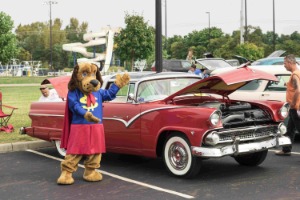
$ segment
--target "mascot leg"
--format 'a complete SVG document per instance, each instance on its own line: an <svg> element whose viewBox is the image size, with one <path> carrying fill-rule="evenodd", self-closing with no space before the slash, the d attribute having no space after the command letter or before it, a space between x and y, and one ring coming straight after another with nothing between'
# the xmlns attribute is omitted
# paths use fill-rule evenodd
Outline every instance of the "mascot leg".
<svg viewBox="0 0 300 200"><path fill-rule="evenodd" d="M58 184L69 185L74 183L74 179L72 177L72 173L76 171L78 167L78 164L82 157L82 155L77 155L67 154L65 157L64 161L61 162L61 174L57 181Z"/></svg>
<svg viewBox="0 0 300 200"><path fill-rule="evenodd" d="M93 182L97 181L101 181L102 179L102 174L94 170L100 167L101 155L102 154L95 154L93 155L89 155L84 162L85 169L83 177L84 180Z"/></svg>

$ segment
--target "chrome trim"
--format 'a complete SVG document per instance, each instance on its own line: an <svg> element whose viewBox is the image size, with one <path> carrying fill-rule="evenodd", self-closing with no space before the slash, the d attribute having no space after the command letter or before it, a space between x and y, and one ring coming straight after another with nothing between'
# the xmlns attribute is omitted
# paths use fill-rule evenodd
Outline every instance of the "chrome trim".
<svg viewBox="0 0 300 200"><path fill-rule="evenodd" d="M154 111L170 109L185 108L192 108L189 106L180 106L176 107L172 106L167 106L169 107L164 107L152 109L147 110L138 114L133 117L128 121L125 120L120 118L108 117L103 117L103 120L113 120L121 122L125 125L126 129L127 128L136 120L140 117L148 113L154 112Z"/></svg>
<svg viewBox="0 0 300 200"><path fill-rule="evenodd" d="M33 114L29 113L30 116L41 116L54 117L64 117L64 115L60 115L50 114Z"/></svg>
<svg viewBox="0 0 300 200"><path fill-rule="evenodd" d="M237 144L238 142L231 144L219 147L199 147L193 146L191 147L192 153L194 156L210 158L216 157L214 158L221 157L231 155L237 155L244 154L261 151L275 147L282 146L290 145L291 141L288 137L284 136L279 136L281 137L274 137L264 141L249 143Z"/></svg>
<svg viewBox="0 0 300 200"><path fill-rule="evenodd" d="M219 143L218 144L226 143L230 143L234 142L236 137L239 137L240 141L244 141L255 140L266 138L272 136L276 136L279 132L278 128L278 124L274 125L271 125L255 126L244 128L237 128L233 129L221 130L216 131L217 135L218 133L220 137Z"/></svg>

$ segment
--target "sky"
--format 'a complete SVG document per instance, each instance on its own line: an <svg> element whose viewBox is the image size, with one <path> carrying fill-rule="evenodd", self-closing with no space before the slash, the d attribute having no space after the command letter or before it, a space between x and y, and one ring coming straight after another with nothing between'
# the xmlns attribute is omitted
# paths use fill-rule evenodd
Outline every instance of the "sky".
<svg viewBox="0 0 300 200"><path fill-rule="evenodd" d="M241 0L161 0L162 4L162 33L170 37L177 35L185 36L195 30L199 31L210 26L221 28L223 32L231 34L233 30L240 30L240 24ZM63 20L63 28L67 25L72 17L77 18L80 23L85 22L89 23L88 32L99 32L103 28L109 26L113 28L121 27L125 28L124 18L126 13L144 16L145 21L150 25L155 27L155 14L156 0L86 0L82 1L78 0L52 0L58 3L52 6L52 20L59 18ZM268 31L273 31L273 1L275 2L275 32L278 34L290 34L296 31L300 32L300 0L251 0L247 0L247 24L260 27L265 34ZM0 0L0 11L4 12L10 16L14 22L16 28L19 24L26 25L35 22L47 22L50 18L50 6L45 4L46 0ZM167 9L165 14L165 4ZM164 28L167 24L167 29Z"/></svg>

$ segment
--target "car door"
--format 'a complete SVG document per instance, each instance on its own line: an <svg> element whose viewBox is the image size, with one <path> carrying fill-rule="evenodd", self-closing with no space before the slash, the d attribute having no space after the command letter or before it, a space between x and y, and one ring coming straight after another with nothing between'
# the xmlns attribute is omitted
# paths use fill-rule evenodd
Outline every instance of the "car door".
<svg viewBox="0 0 300 200"><path fill-rule="evenodd" d="M290 75L288 74L284 74L280 75L276 75L279 81L278 82L270 81L269 81L261 95L261 100L277 100L285 102L286 100L286 84L288 81L290 77Z"/></svg>
<svg viewBox="0 0 300 200"><path fill-rule="evenodd" d="M139 116L140 114L140 104L133 103L127 98L130 91L134 89L134 84L130 84L129 86L126 86L119 91L115 100L108 102L103 102L103 121L105 133L106 145L107 150L111 152L120 152L133 154L140 151L141 145L140 139L141 123Z"/></svg>
<svg viewBox="0 0 300 200"><path fill-rule="evenodd" d="M228 96L232 99L245 100L243 101L253 100L257 100L261 99L262 93L266 87L268 81L264 80L254 80L237 90Z"/></svg>

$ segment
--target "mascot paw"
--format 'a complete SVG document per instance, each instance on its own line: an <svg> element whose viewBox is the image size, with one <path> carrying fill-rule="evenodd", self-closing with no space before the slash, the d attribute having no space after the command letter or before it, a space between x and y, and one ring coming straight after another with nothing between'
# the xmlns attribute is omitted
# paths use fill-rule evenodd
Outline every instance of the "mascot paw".
<svg viewBox="0 0 300 200"><path fill-rule="evenodd" d="M116 75L116 77L115 84L120 88L121 88L129 83L130 77L128 73L124 73L126 74L122 74L124 75L122 76L119 74Z"/></svg>
<svg viewBox="0 0 300 200"><path fill-rule="evenodd" d="M100 119L96 117L90 112L86 112L84 116L85 119L90 122L99 123L100 121Z"/></svg>
<svg viewBox="0 0 300 200"><path fill-rule="evenodd" d="M72 173L66 171L62 171L61 175L60 176L57 181L58 184L65 185L70 185L74 183L74 179L72 177Z"/></svg>
<svg viewBox="0 0 300 200"><path fill-rule="evenodd" d="M84 180L91 182L101 181L102 179L103 178L101 173L96 171L95 169L85 169L83 177Z"/></svg>

